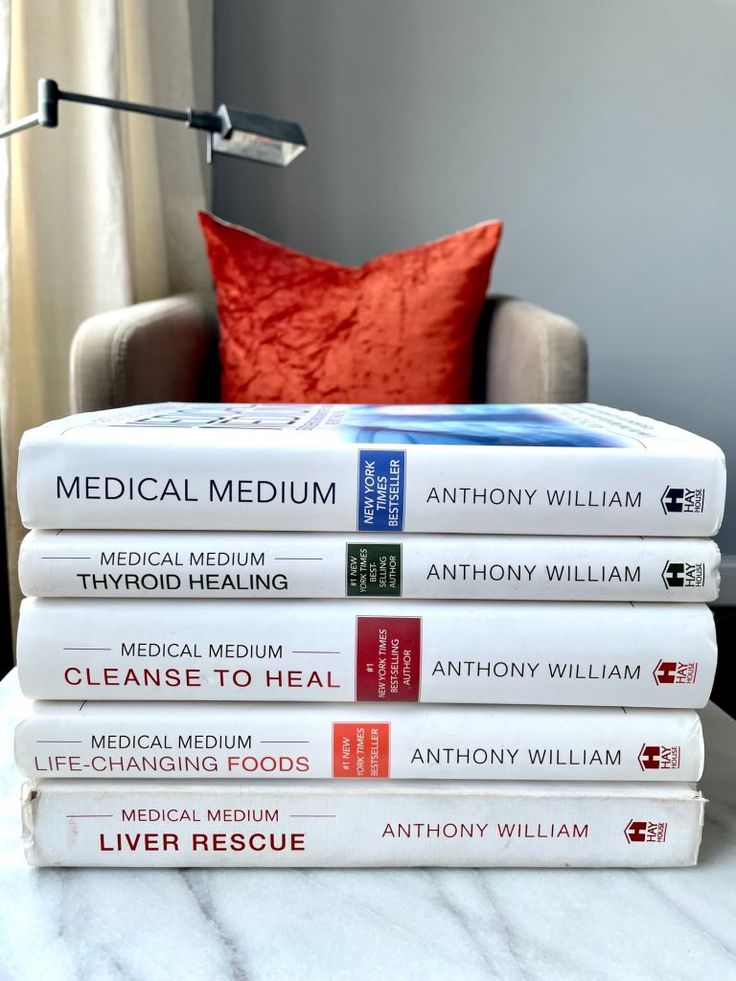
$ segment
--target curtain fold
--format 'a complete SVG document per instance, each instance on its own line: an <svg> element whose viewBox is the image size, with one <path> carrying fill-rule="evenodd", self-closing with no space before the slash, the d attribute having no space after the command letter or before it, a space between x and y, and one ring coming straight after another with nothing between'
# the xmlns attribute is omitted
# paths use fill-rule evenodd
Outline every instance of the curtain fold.
<svg viewBox="0 0 736 981"><path fill-rule="evenodd" d="M23 533L17 513L15 482L18 440L24 429L69 412L68 351L74 331L83 320L96 313L185 290L207 288L209 277L195 212L207 203L203 148L200 138L179 123L62 102L58 130L35 128L0 142L0 352L2 363L0 410L9 563L13 610L17 609L17 550ZM0 0L0 123L35 111L37 79L51 76L64 89L179 108L211 106L211 0Z"/></svg>

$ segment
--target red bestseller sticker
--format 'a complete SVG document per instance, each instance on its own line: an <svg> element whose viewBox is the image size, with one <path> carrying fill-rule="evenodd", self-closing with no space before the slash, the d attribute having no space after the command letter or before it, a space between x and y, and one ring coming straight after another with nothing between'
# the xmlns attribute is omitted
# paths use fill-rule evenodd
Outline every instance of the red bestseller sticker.
<svg viewBox="0 0 736 981"><path fill-rule="evenodd" d="M393 701L416 702L419 698L421 659L421 619L417 617L386 617L358 616L356 630L356 701Z"/></svg>

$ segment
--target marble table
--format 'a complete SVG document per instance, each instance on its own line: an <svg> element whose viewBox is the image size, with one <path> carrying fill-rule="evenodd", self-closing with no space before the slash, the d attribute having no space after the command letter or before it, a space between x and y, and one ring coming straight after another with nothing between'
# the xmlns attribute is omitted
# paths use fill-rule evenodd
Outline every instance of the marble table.
<svg viewBox="0 0 736 981"><path fill-rule="evenodd" d="M377 979L431 981L594 979L712 979L736 981L736 722L712 705L704 713L708 763L702 789L710 799L699 868L656 870L380 870L340 871L220 870L39 870L26 868L19 842L18 785L11 758L11 730L23 707L13 674L0 683L0 980L5 981L124 981L200 981L317 981Z"/></svg>

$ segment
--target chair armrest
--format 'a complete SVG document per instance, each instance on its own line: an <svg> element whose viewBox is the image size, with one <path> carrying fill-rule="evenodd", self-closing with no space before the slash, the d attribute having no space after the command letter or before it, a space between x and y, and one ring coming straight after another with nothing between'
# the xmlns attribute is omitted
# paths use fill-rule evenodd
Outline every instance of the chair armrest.
<svg viewBox="0 0 736 981"><path fill-rule="evenodd" d="M587 342L580 328L568 319L521 300L508 297L491 297L489 301L489 328L486 367L486 401L493 403L518 403L581 402L587 399Z"/></svg>
<svg viewBox="0 0 736 981"><path fill-rule="evenodd" d="M72 411L78 412L160 401L217 401L217 323L210 299L193 294L184 294L99 314L87 320L78 328L72 343L70 358L71 397Z"/></svg>

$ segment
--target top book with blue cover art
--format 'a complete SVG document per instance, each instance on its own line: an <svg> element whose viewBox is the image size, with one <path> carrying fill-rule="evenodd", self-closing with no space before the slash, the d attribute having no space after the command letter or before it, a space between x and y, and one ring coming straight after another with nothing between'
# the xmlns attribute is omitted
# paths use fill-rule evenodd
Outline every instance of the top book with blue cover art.
<svg viewBox="0 0 736 981"><path fill-rule="evenodd" d="M546 405L334 405L162 403L73 416L29 431L22 440L19 469L19 499L24 522L30 527L128 528L396 532L653 535L698 537L713 534L721 519L725 490L724 454L711 442L672 426L627 412L590 404Z"/></svg>
<svg viewBox="0 0 736 981"><path fill-rule="evenodd" d="M397 443L454 444L488 446L557 446L600 447L629 445L629 438L611 432L607 433L538 406L493 404L424 407L400 406L357 406L347 409L339 426L346 437L357 443Z"/></svg>

